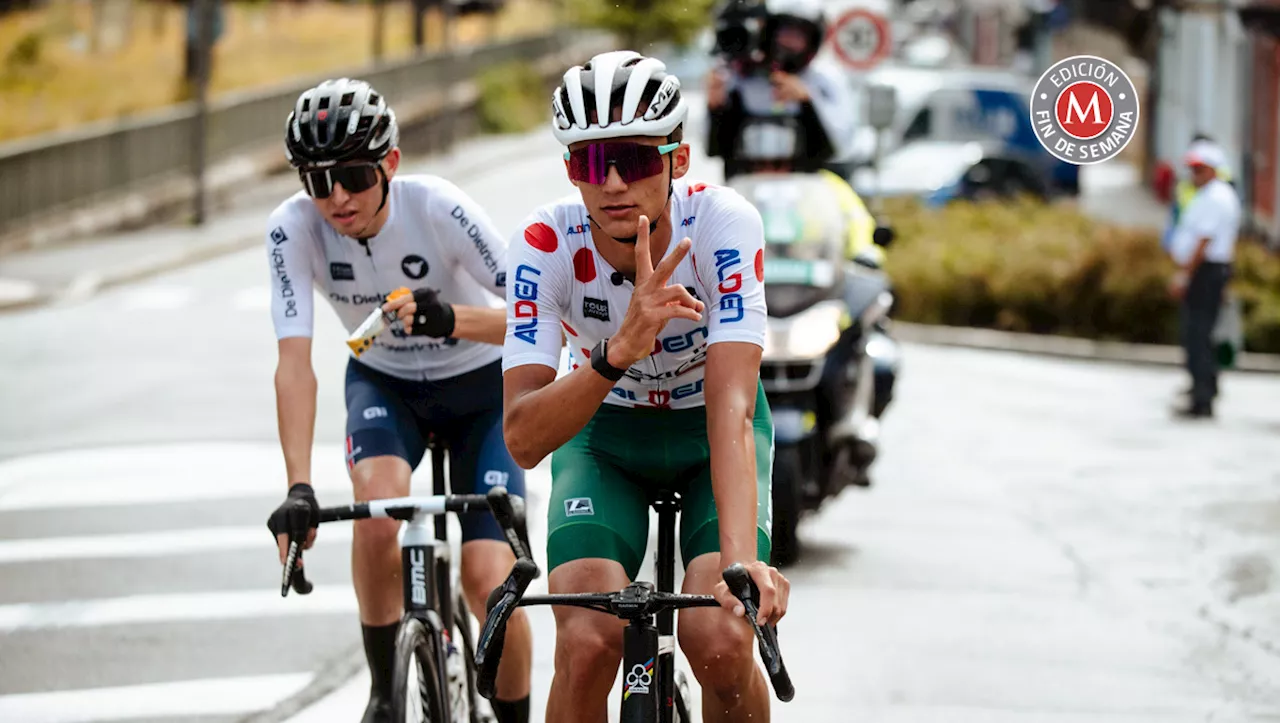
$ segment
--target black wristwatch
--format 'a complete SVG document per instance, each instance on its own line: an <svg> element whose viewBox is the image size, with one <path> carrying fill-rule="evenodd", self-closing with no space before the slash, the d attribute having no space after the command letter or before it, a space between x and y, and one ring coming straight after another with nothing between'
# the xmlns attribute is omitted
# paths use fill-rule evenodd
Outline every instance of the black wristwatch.
<svg viewBox="0 0 1280 723"><path fill-rule="evenodd" d="M607 361L607 339L601 339L590 353L590 362L593 369L602 376L611 381L619 381L625 374L627 370L614 367Z"/></svg>

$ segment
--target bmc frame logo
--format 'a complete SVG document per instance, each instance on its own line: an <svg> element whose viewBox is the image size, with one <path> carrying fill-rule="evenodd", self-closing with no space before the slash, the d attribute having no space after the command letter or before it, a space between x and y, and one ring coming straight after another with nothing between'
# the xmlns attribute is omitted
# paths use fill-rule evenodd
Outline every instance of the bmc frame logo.
<svg viewBox="0 0 1280 723"><path fill-rule="evenodd" d="M1057 159L1076 165L1092 165L1116 158L1133 138L1140 114L1137 90L1127 74L1116 64L1096 56L1080 55L1061 60L1044 72L1033 89L1029 106L1031 120L1040 143Z"/></svg>

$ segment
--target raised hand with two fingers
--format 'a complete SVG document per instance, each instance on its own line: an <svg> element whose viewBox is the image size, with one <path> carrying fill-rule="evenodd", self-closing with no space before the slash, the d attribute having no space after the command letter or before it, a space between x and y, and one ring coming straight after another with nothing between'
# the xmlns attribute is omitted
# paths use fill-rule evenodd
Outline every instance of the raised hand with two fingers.
<svg viewBox="0 0 1280 723"><path fill-rule="evenodd" d="M638 221L637 240L635 246L636 271L633 292L625 315L617 333L608 340L608 363L616 368L625 369L648 356L652 352L657 336L669 320L676 318L700 321L705 307L683 285L668 285L668 281L691 247L691 239L685 238L655 267L652 262L648 216L641 215Z"/></svg>

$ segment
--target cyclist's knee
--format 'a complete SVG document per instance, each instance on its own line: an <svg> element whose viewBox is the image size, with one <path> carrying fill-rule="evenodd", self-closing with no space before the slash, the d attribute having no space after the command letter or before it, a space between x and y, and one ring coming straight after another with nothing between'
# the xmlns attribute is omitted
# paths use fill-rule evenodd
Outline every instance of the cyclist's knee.
<svg viewBox="0 0 1280 723"><path fill-rule="evenodd" d="M485 601L492 590L502 584L510 572L514 562L514 556L506 543L493 540L482 539L465 542L462 547L461 583L469 601L477 600ZM482 608L478 611L483 614Z"/></svg>
<svg viewBox="0 0 1280 723"><path fill-rule="evenodd" d="M616 619L591 610L558 608L555 613L557 625L556 644L556 675L567 675L572 690L590 689L601 677L608 676L611 680L616 671L622 656L622 622Z"/></svg>
<svg viewBox="0 0 1280 723"><path fill-rule="evenodd" d="M411 470L407 461L396 455L380 455L361 459L352 468L350 474L353 485L354 498L358 502L404 496L408 495Z"/></svg>
<svg viewBox="0 0 1280 723"><path fill-rule="evenodd" d="M556 674L567 676L573 690L593 689L604 676L612 680L622 656L622 630L625 622L595 611L568 607L557 607L554 612L557 626L556 645ZM610 560L592 558L575 560L561 564L551 571L548 577L549 590L554 594L565 594L621 590L628 583L627 576L620 563Z"/></svg>
<svg viewBox="0 0 1280 723"><path fill-rule="evenodd" d="M681 612L677 634L679 644L701 685L720 693L730 693L742 684L741 676L754 665L753 651L754 635L751 628L743 619L732 616L718 608L689 609Z"/></svg>

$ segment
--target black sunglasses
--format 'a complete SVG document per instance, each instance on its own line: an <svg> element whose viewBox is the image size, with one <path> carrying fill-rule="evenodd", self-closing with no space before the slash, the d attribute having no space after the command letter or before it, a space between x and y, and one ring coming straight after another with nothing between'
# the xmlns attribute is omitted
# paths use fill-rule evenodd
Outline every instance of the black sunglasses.
<svg viewBox="0 0 1280 723"><path fill-rule="evenodd" d="M319 199L329 198L336 184L340 184L348 193L357 194L372 188L379 182L380 173L378 164L359 164L341 165L323 169L299 170L299 174L305 189L309 196Z"/></svg>

